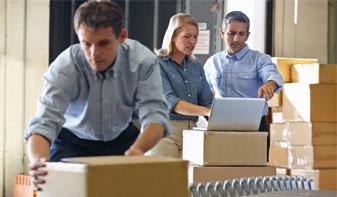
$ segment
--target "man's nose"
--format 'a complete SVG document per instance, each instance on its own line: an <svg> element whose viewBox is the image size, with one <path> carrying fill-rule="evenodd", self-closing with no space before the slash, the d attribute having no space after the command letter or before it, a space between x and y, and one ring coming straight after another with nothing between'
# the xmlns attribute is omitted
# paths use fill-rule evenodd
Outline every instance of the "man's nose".
<svg viewBox="0 0 337 197"><path fill-rule="evenodd" d="M238 41L239 39L239 37L236 33L233 38L233 41Z"/></svg>
<svg viewBox="0 0 337 197"><path fill-rule="evenodd" d="M99 47L98 47L94 45L93 45L90 50L90 53L92 57L96 57L99 56L100 52Z"/></svg>

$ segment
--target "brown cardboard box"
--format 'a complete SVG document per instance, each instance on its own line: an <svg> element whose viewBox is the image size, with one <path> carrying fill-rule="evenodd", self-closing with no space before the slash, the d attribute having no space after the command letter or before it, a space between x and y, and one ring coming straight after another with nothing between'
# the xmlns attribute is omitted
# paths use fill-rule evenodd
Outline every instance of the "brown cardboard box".
<svg viewBox="0 0 337 197"><path fill-rule="evenodd" d="M284 83L285 82L291 82L291 66L295 64L309 64L318 63L318 59L314 59L298 58L277 57L272 57L272 61L277 65L279 73L282 75Z"/></svg>
<svg viewBox="0 0 337 197"><path fill-rule="evenodd" d="M284 123L274 123L270 124L270 137L271 141L283 141L288 142L289 145L337 145L337 122L286 122Z"/></svg>
<svg viewBox="0 0 337 197"><path fill-rule="evenodd" d="M291 173L292 176L302 176L310 178L313 178L316 186L316 190L320 190L337 191L337 169L316 169L312 170L304 169L292 169L290 173Z"/></svg>
<svg viewBox="0 0 337 197"><path fill-rule="evenodd" d="M288 167L294 169L316 169L333 168L337 168L337 151L336 146L289 146L288 149Z"/></svg>
<svg viewBox="0 0 337 197"><path fill-rule="evenodd" d="M303 169L316 169L333 168L337 168L337 150L335 145L329 146L290 146L285 142L272 142L270 147L269 154L269 164L273 166L286 168Z"/></svg>
<svg viewBox="0 0 337 197"><path fill-rule="evenodd" d="M337 84L309 84L293 83L289 83L284 85L283 96L283 106L282 104L283 112L283 120L288 121L296 121L319 122L337 122L337 114L336 116L337 107L336 103L337 103L336 97L337 93Z"/></svg>
<svg viewBox="0 0 337 197"><path fill-rule="evenodd" d="M223 181L227 179L233 179L247 177L270 176L275 176L276 174L276 169L275 167L267 166L251 166L229 167L213 167L193 166L193 165L189 167L189 182L192 183L203 183L210 182Z"/></svg>
<svg viewBox="0 0 337 197"><path fill-rule="evenodd" d="M337 83L337 64L296 64L291 67L291 80L292 82L311 83Z"/></svg>
<svg viewBox="0 0 337 197"><path fill-rule="evenodd" d="M272 142L276 142L280 141L287 142L288 128L288 124L286 123L271 123L270 126L270 139Z"/></svg>
<svg viewBox="0 0 337 197"><path fill-rule="evenodd" d="M287 168L288 168L289 159L288 150L288 144L285 142L271 142L269 152L269 165L278 167Z"/></svg>
<svg viewBox="0 0 337 197"><path fill-rule="evenodd" d="M168 197L177 196L188 197L188 179L187 175L188 171L188 162L178 159L159 157L131 156L112 156L108 157L99 157L75 158L67 159L67 163L47 163L48 176L46 178L46 183L43 187L43 191L38 194L39 197L72 197L76 196L81 197L95 197L116 196L120 197L141 196L153 197L164 196Z"/></svg>
<svg viewBox="0 0 337 197"><path fill-rule="evenodd" d="M185 130L183 131L183 159L189 160L194 164L207 166L232 165L265 165L267 160L266 156L267 152L267 132L228 132Z"/></svg>
<svg viewBox="0 0 337 197"><path fill-rule="evenodd" d="M284 122L283 117L282 107L272 107L271 110L271 118L272 123L282 123Z"/></svg>
<svg viewBox="0 0 337 197"><path fill-rule="evenodd" d="M286 168L276 168L276 176L290 176L290 169Z"/></svg>
<svg viewBox="0 0 337 197"><path fill-rule="evenodd" d="M277 107L282 106L282 91L278 93L273 95L272 99L268 100L267 103L269 107Z"/></svg>

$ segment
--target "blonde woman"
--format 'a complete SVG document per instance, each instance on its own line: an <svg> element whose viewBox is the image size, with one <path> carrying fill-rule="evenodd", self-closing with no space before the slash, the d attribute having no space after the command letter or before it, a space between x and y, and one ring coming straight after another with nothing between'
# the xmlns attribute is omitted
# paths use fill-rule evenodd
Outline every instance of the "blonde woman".
<svg viewBox="0 0 337 197"><path fill-rule="evenodd" d="M202 64L196 60L192 54L197 42L198 34L198 24L194 18L187 14L180 13L173 16L171 18L162 43L162 48L156 51L159 59L161 74L163 82L163 90L169 105L170 110L171 128L171 133L168 137L161 139L155 147L151 150L150 154L181 158L182 154L182 131L185 129L191 129L195 126L199 116L209 116L211 106L213 98L210 88L206 80Z"/></svg>

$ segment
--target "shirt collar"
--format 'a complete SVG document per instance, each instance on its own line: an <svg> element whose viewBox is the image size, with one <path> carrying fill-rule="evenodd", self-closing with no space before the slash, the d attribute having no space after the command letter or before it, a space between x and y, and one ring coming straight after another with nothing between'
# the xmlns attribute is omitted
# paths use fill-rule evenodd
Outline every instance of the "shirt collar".
<svg viewBox="0 0 337 197"><path fill-rule="evenodd" d="M126 64L122 61L124 61L124 58L122 56L124 55L123 51L121 44L118 49L117 55L116 58L112 64L106 71L102 72L95 72L95 79L102 79L102 76L100 75L103 75L103 79L108 78L114 78L118 72L117 72L119 68L119 65L123 65Z"/></svg>
<svg viewBox="0 0 337 197"><path fill-rule="evenodd" d="M160 57L163 59L161 60L168 61L175 62L171 57L171 55L166 56ZM187 56L186 55L183 61L183 66L187 64L189 61L189 57Z"/></svg>
<svg viewBox="0 0 337 197"><path fill-rule="evenodd" d="M232 59L235 58L236 60L240 60L249 50L249 48L247 44L242 49L233 55L230 55L226 49L225 53L225 57L228 59Z"/></svg>
<svg viewBox="0 0 337 197"><path fill-rule="evenodd" d="M107 70L103 71L98 71L100 72L92 71L96 74L93 75L96 77L94 77L97 81L98 79L103 80L105 80L103 79L114 77L114 68L117 60L115 60L115 61Z"/></svg>

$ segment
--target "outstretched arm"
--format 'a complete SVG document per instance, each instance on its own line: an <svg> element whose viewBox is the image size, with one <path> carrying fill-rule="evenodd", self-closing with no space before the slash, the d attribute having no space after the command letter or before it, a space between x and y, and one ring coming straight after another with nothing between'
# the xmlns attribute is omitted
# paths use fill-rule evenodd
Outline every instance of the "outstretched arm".
<svg viewBox="0 0 337 197"><path fill-rule="evenodd" d="M179 100L175 106L172 110L173 111L180 114L194 116L209 116L210 112L210 109L206 107L196 105L188 102L184 100Z"/></svg>
<svg viewBox="0 0 337 197"><path fill-rule="evenodd" d="M44 137L40 135L34 134L28 138L27 145L28 156L30 164L29 165L29 173L30 175L33 179L33 183L35 187L34 190L40 191L42 190L41 185L45 183L45 180L42 178L47 175L47 172L40 169L46 166L45 161L49 160L50 144L48 140Z"/></svg>
<svg viewBox="0 0 337 197"><path fill-rule="evenodd" d="M142 155L149 150L163 137L164 133L164 128L162 125L154 123L153 123L146 125L143 130L138 137L134 143L125 153L125 155Z"/></svg>

